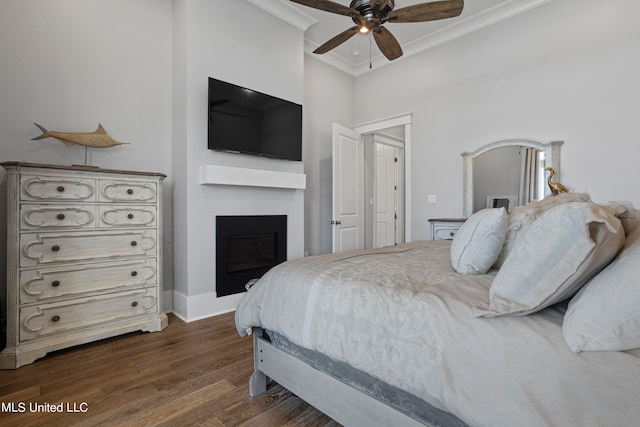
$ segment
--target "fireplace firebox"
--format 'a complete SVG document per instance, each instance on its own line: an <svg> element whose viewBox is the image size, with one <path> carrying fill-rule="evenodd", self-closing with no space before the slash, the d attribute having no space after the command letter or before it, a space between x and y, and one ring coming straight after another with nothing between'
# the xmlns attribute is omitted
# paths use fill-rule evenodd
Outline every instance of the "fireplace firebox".
<svg viewBox="0 0 640 427"><path fill-rule="evenodd" d="M244 292L246 283L253 279L259 278L274 266L286 261L287 255L287 215L271 215L269 216L216 216L216 293L218 297Z"/></svg>

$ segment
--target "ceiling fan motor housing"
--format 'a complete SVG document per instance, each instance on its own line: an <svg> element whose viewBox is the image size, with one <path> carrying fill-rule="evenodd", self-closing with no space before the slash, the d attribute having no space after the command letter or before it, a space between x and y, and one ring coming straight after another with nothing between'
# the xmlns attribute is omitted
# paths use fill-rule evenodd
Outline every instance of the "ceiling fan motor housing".
<svg viewBox="0 0 640 427"><path fill-rule="evenodd" d="M395 0L353 0L350 5L350 8L357 10L361 15L353 18L353 20L357 25L362 26L364 20L366 28L372 31L384 23L389 12L393 10L395 6Z"/></svg>

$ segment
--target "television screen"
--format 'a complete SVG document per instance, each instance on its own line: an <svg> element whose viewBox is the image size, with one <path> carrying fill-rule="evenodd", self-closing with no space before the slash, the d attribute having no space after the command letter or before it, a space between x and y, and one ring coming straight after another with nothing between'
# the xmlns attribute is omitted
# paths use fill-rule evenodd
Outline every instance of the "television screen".
<svg viewBox="0 0 640 427"><path fill-rule="evenodd" d="M208 100L209 104L208 135L208 149L220 150L299 161L302 160L302 106L295 103L215 79L209 78Z"/></svg>

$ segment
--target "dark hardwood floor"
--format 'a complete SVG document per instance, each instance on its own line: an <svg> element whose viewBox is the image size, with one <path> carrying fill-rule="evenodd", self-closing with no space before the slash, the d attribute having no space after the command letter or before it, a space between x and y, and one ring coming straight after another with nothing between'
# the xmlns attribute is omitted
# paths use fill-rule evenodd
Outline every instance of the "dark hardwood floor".
<svg viewBox="0 0 640 427"><path fill-rule="evenodd" d="M17 370L0 370L0 426L94 426L98 425L157 426L339 426L334 421L278 385L273 383L265 395L252 398L248 396L248 379L252 371L252 338L238 336L232 313L190 323L186 323L170 315L168 328L158 333L133 333L53 353ZM63 412L53 412L61 403Z"/></svg>

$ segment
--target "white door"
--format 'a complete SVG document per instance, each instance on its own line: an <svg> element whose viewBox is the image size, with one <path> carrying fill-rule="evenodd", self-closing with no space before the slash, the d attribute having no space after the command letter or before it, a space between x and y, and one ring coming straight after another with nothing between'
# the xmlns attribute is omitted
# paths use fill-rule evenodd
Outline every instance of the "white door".
<svg viewBox="0 0 640 427"><path fill-rule="evenodd" d="M376 195L375 199L376 203L376 218L375 247L379 248L396 244L397 228L397 207L398 203L397 194L397 169L398 149L384 144L376 144L376 183L375 187Z"/></svg>
<svg viewBox="0 0 640 427"><path fill-rule="evenodd" d="M356 249L362 249L364 245L363 198L363 165L364 159L362 142L359 134L353 130L334 123L332 129L333 141L332 154L333 196L332 216L333 236L333 253Z"/></svg>

